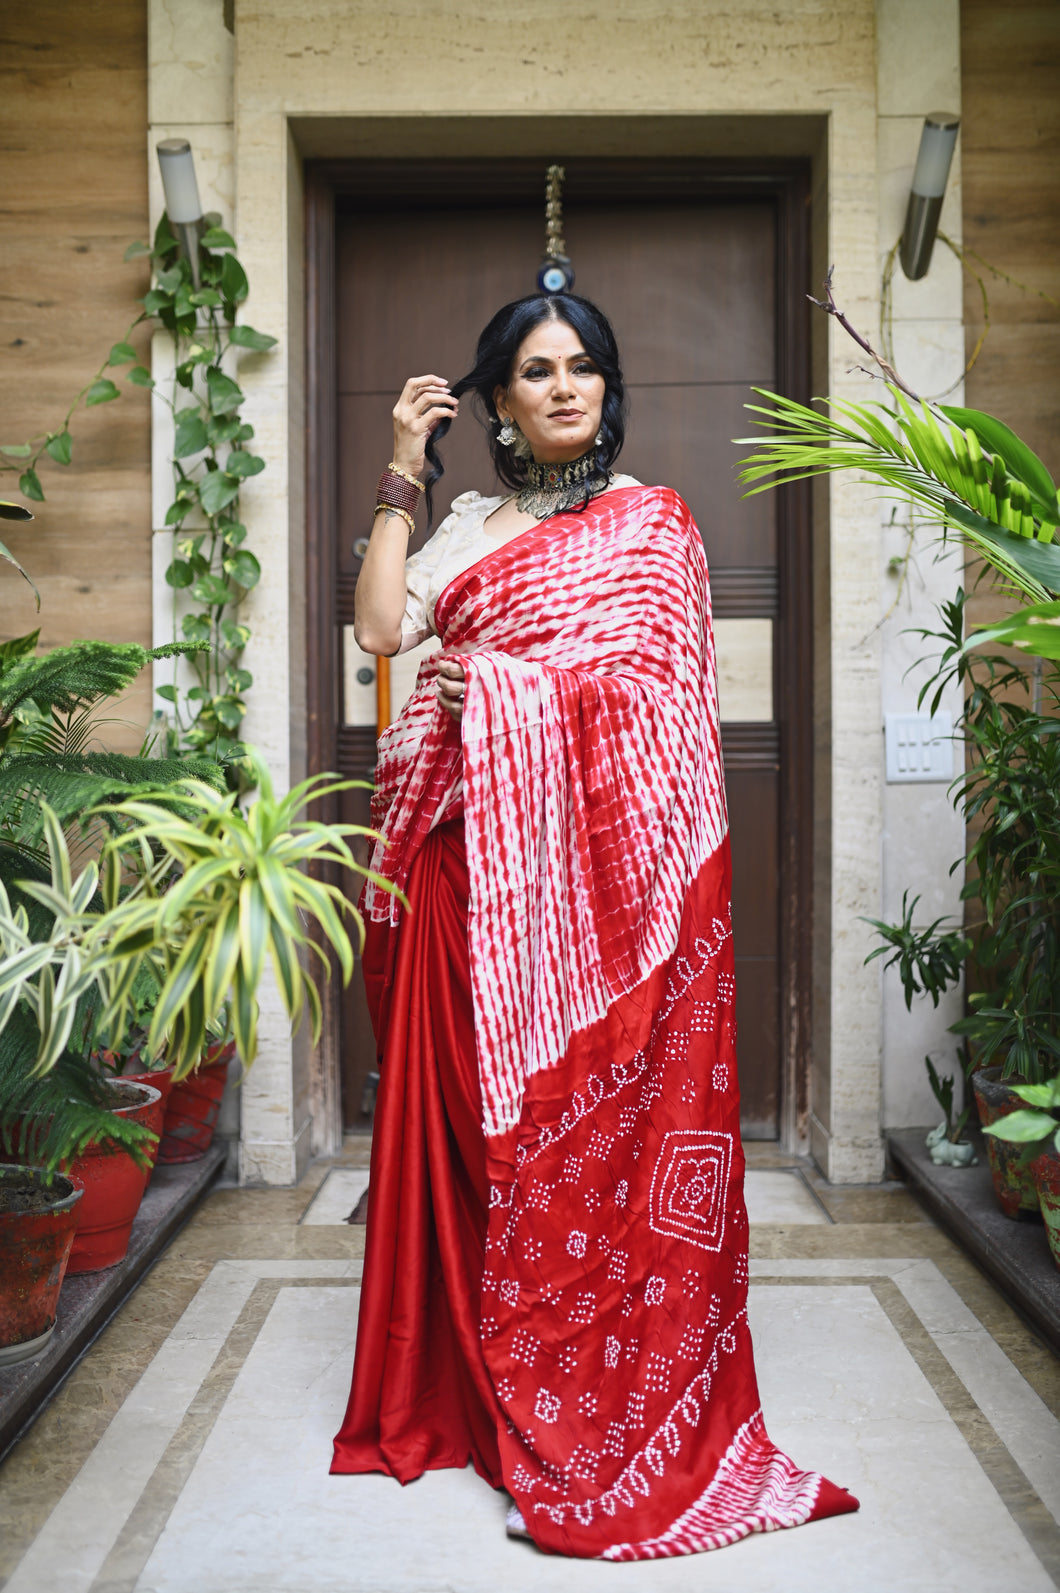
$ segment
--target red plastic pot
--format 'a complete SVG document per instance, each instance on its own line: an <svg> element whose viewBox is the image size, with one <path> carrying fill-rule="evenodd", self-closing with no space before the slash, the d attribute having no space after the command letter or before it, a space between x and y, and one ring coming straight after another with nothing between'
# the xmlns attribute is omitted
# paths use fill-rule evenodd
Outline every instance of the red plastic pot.
<svg viewBox="0 0 1060 1593"><path fill-rule="evenodd" d="M1025 1213L1037 1216L1041 1210L1032 1172L1023 1158L1024 1146L986 1134L984 1138L996 1195L1004 1215L1014 1219ZM1025 1109L1026 1104L1000 1077L1000 1067L973 1071L971 1078L981 1123L986 1128L1013 1111Z"/></svg>
<svg viewBox="0 0 1060 1593"><path fill-rule="evenodd" d="M142 1084L158 1090L161 1098L154 1116L147 1122L153 1133L159 1134L159 1140L146 1147L152 1172L158 1158L164 1126L165 1112L173 1084L174 1068L171 1066L163 1070L140 1073L124 1073L120 1075L121 1081Z"/></svg>
<svg viewBox="0 0 1060 1593"><path fill-rule="evenodd" d="M127 1254L132 1225L142 1199L150 1169L139 1165L129 1152L108 1143L93 1143L64 1170L85 1193L77 1214L77 1229L68 1266L69 1274L98 1271L118 1264ZM142 1124L155 1132L159 1132L163 1112L161 1092L155 1087L127 1080L115 1080L112 1085L129 1103L113 1108L115 1114Z"/></svg>
<svg viewBox="0 0 1060 1593"><path fill-rule="evenodd" d="M48 1203L45 1210L0 1211L0 1368L31 1357L44 1348L54 1329L58 1298L74 1238L78 1204L83 1195L70 1178L57 1173L49 1186L38 1169L0 1163L0 1187L30 1183L43 1192Z"/></svg>
<svg viewBox="0 0 1060 1593"><path fill-rule="evenodd" d="M1055 1263L1060 1269L1060 1151L1052 1147L1034 1159L1031 1166L1051 1251Z"/></svg>
<svg viewBox="0 0 1060 1593"><path fill-rule="evenodd" d="M230 1062L235 1053L234 1042L209 1047L196 1071L172 1087L167 1101L158 1161L163 1166L200 1159L211 1145L219 1115Z"/></svg>

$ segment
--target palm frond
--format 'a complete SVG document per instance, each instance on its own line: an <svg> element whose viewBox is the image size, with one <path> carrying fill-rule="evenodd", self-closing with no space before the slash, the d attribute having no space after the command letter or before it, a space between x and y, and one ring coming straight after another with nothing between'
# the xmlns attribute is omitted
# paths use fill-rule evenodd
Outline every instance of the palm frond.
<svg viewBox="0 0 1060 1593"><path fill-rule="evenodd" d="M1035 603L1060 594L1060 547L1052 543L1057 516L1055 487L1049 500L1043 466L1026 450L1032 463L1022 462L1031 487L1010 471L1000 450L988 464L979 441L984 427L963 429L955 420L923 403L916 409L897 388L890 388L896 409L838 399L813 402L828 404L825 413L759 387L753 391L768 404L745 406L773 429L770 435L735 439L738 445L753 448L738 474L752 496L782 483L853 470L881 486L885 495L915 502L922 515L945 535L952 531L969 543ZM1022 461L1014 439L1006 446L1009 457ZM953 411L990 421L975 412Z"/></svg>

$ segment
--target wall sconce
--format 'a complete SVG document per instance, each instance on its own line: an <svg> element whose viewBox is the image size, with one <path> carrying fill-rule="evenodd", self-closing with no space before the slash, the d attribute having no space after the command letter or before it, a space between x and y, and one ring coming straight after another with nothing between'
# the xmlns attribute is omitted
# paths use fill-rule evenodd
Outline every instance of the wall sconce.
<svg viewBox="0 0 1060 1593"><path fill-rule="evenodd" d="M198 291L201 286L198 243L203 215L190 143L186 139L175 138L162 141L156 145L168 219L184 255L189 260L194 288Z"/></svg>
<svg viewBox="0 0 1060 1593"><path fill-rule="evenodd" d="M900 259L904 275L911 280L921 279L928 271L960 123L959 117L952 113L936 111L928 114L924 122L900 246Z"/></svg>

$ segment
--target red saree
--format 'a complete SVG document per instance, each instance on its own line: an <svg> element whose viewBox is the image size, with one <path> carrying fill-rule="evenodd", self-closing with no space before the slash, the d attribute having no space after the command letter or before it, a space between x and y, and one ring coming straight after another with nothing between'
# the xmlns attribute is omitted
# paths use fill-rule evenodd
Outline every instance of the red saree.
<svg viewBox="0 0 1060 1593"><path fill-rule="evenodd" d="M735 1063L729 864L706 569L700 537L683 501L665 488L624 488L528 531L453 580L435 609L446 653L464 663L468 685L459 729L433 696L437 655L423 666L413 698L382 740L373 820L387 837L374 866L408 891L413 913L370 885L365 896L382 1072L357 1364L332 1471L387 1470L404 1478L432 1466L468 1463L510 1491L539 1547L570 1556L637 1559L688 1553L857 1508L857 1501L816 1473L800 1472L765 1435L747 1321L747 1233ZM439 949L465 911L467 964ZM463 803L467 908L461 895L454 825ZM475 1261L476 1202L487 1200L483 1261ZM471 993L473 1032L456 1016L462 980ZM418 1210L400 1212L418 1164ZM417 1286L421 1331L407 1330ZM467 1127L479 1111L485 1145Z"/></svg>

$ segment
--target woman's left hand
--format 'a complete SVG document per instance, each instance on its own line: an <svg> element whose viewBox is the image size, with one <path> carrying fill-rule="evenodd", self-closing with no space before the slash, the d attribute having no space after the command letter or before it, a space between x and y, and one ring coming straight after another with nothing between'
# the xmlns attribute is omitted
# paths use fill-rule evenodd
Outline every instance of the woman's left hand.
<svg viewBox="0 0 1060 1593"><path fill-rule="evenodd" d="M466 679L463 665L455 659L441 659L438 666L439 673L435 688L441 704L457 724L461 722L466 684Z"/></svg>

